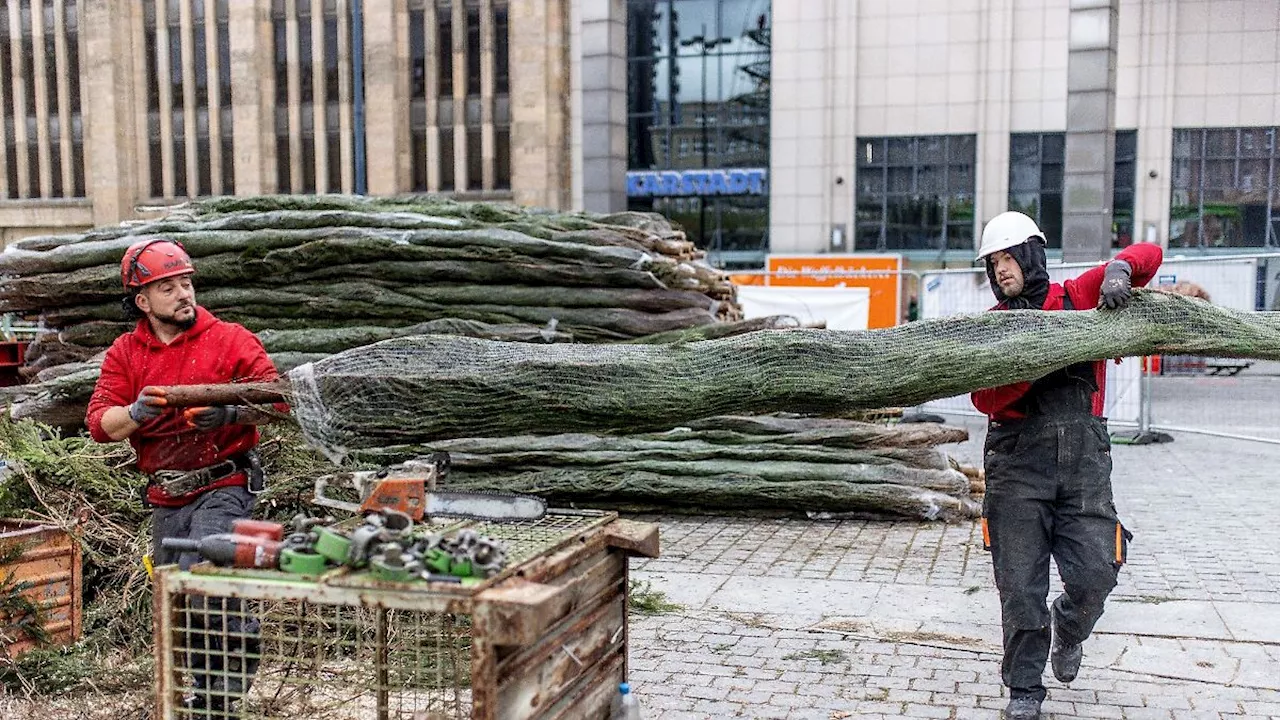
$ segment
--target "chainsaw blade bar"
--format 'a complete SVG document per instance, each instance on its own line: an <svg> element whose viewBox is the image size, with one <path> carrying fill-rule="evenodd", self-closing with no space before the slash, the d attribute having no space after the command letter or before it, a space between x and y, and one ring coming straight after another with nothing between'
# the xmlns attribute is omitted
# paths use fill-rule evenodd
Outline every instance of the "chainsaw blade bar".
<svg viewBox="0 0 1280 720"><path fill-rule="evenodd" d="M439 516L498 521L514 521L537 520L544 516L547 510L545 500L531 496L502 493L476 492L451 492L433 491L427 493L425 513L428 516Z"/></svg>

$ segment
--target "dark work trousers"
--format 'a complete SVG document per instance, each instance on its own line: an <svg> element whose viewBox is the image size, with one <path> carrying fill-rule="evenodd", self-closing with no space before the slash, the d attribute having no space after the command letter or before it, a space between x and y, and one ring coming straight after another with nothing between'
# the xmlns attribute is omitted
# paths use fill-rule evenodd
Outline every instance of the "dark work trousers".
<svg viewBox="0 0 1280 720"><path fill-rule="evenodd" d="M221 711L230 710L231 702L246 693L258 664L260 623L256 618L247 616L242 601L232 598L188 596L186 611L179 614L179 621L186 627L187 663L192 672L195 694L192 718L223 718ZM201 560L197 553L181 553L161 548L163 538L200 538L214 534L230 532L233 520L250 517L254 504L254 496L243 487L226 487L208 491L186 506L175 508L156 507L153 512L153 556L155 565L176 564L185 570Z"/></svg>
<svg viewBox="0 0 1280 720"><path fill-rule="evenodd" d="M1103 612L1105 600L1114 587L1127 550L1128 533L1120 526L1113 500L1110 476L1112 467L1109 436L1103 422L1091 414L1089 402L1054 402L1057 391L1051 391L1026 420L1009 423L991 423L985 443L986 494L984 500L984 519L1001 603L1004 643L1002 677L1013 698L1028 696L1043 700L1047 692L1041 680L1051 646L1050 613L1047 607L1050 556L1056 561L1065 591L1054 602L1061 642L1069 645L1084 642Z"/></svg>

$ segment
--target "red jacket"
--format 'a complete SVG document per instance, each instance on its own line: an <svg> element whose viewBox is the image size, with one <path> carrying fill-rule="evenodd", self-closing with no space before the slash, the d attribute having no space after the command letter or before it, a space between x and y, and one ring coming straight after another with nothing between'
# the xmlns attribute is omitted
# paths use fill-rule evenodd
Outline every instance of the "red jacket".
<svg viewBox="0 0 1280 720"><path fill-rule="evenodd" d="M106 353L99 378L89 404L86 421L91 435L98 442L112 441L102 428L102 416L110 407L131 405L145 386L175 385L275 380L279 375L259 339L240 325L219 320L203 308L197 308L196 324L167 345L159 340L144 317L131 332L118 337ZM186 422L179 409L166 409L160 416L143 424L128 439L137 453L139 470L149 474L159 470L193 470L211 465L254 448L260 439L256 427L249 425L229 425L207 432L197 431ZM155 484L148 488L148 501L155 505L172 507L189 504L200 492L172 498ZM243 472L215 483L212 487L243 485L247 482Z"/></svg>
<svg viewBox="0 0 1280 720"><path fill-rule="evenodd" d="M1088 270L1076 278L1062 284L1052 283L1042 309L1047 311L1064 310L1063 293L1069 296L1075 310L1089 310L1098 306L1105 269L1105 264ZM1017 409L1023 397L1031 386L1031 382L1020 382L1004 386L976 391L971 396L974 406L993 420L1008 421L1025 418L1025 414ZM1159 245L1148 243L1138 243L1125 248L1115 258L1127 261L1131 266L1131 282L1134 287L1146 286L1155 275L1163 261L1163 253ZM1094 365L1098 389L1093 398L1093 414L1102 417L1105 401L1106 361L1097 361ZM1002 302L994 310L1007 310Z"/></svg>

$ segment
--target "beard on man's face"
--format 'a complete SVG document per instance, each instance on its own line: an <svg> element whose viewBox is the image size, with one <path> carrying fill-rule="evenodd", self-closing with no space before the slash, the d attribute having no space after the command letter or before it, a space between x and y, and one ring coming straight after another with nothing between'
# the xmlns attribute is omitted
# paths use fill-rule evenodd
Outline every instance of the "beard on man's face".
<svg viewBox="0 0 1280 720"><path fill-rule="evenodd" d="M196 322L197 316L194 303L189 304L183 304L176 308L172 314L165 314L153 313L153 318L157 321L165 325L184 331L191 329ZM183 312L190 309L189 313Z"/></svg>

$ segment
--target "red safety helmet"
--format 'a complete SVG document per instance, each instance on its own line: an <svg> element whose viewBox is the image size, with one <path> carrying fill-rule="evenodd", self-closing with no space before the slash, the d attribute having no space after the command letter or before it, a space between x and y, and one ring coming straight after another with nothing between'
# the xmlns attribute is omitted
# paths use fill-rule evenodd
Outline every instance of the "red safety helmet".
<svg viewBox="0 0 1280 720"><path fill-rule="evenodd" d="M159 280L176 276L193 274L195 270L190 258L181 244L175 241L160 239L151 239L138 242L130 246L123 257L121 265L121 279L125 289L135 289Z"/></svg>

